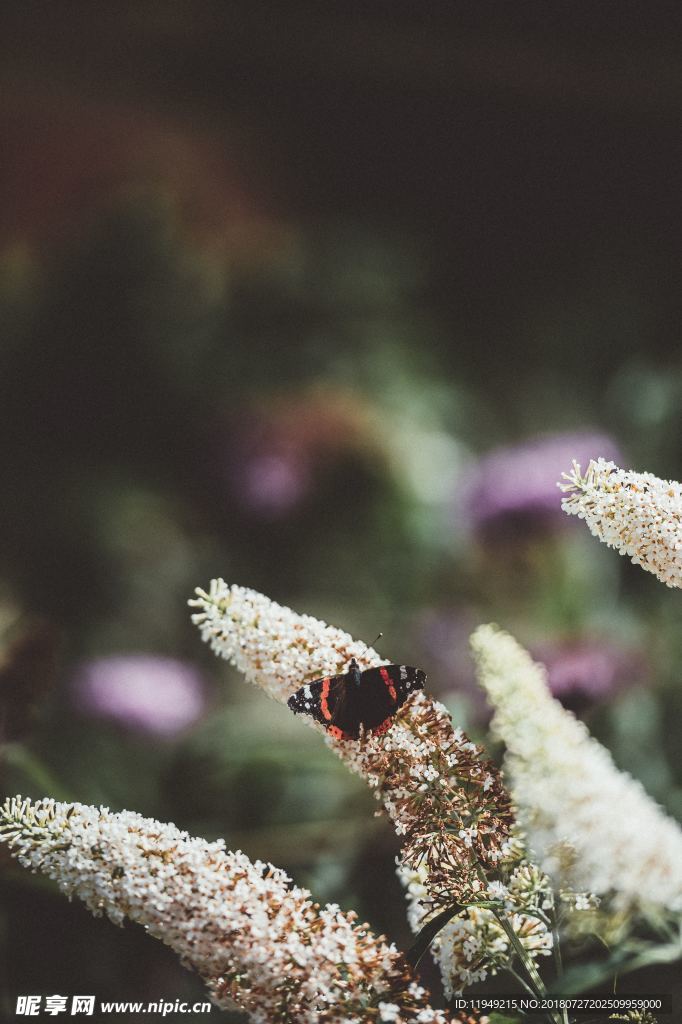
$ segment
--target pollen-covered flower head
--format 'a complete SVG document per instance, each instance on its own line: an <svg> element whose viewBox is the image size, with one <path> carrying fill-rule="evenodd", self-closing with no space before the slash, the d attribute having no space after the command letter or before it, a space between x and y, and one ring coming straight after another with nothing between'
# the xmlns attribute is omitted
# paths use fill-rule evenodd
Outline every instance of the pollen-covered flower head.
<svg viewBox="0 0 682 1024"><path fill-rule="evenodd" d="M95 915L107 914L116 924L130 918L173 949L185 963L203 976L218 1007L244 1009L255 1024L362 1024L392 1019L397 1024L418 1024L423 1020L447 1024L448 1018L428 1005L427 993L416 982L397 949L336 905L318 906L307 891L292 885L284 872L240 853L226 852L222 840L210 843L166 824L129 812L112 813L108 809L43 800L35 803L17 798L6 801L0 812L0 838L24 867L47 874L67 895L79 897ZM394 1017L381 1016L381 1003L397 1007Z"/></svg>
<svg viewBox="0 0 682 1024"><path fill-rule="evenodd" d="M600 458L590 462L584 476L579 463L574 461L571 472L563 474L564 481L558 485L566 495L562 502L563 511L584 520L592 534L609 546L614 548L670 587L682 587L682 484L662 479L651 474L619 469L613 462Z"/></svg>

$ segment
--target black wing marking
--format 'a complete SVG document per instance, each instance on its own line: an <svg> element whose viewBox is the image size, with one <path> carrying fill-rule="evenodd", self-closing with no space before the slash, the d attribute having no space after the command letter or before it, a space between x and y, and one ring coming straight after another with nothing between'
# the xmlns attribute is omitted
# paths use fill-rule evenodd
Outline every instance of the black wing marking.
<svg viewBox="0 0 682 1024"><path fill-rule="evenodd" d="M426 681L426 675L423 670L410 666L400 665L391 665L386 667L393 681L398 701L398 706L402 705L412 693L419 689L423 689Z"/></svg>
<svg viewBox="0 0 682 1024"><path fill-rule="evenodd" d="M369 684L370 689L386 694L394 710L400 707L415 690L423 688L427 675L421 670L411 666L391 664L365 671L362 676L363 684Z"/></svg>
<svg viewBox="0 0 682 1024"><path fill-rule="evenodd" d="M332 724L335 713L341 705L346 683L346 677L342 675L316 680L299 688L289 699L287 703L289 708L296 714L307 714L327 728Z"/></svg>

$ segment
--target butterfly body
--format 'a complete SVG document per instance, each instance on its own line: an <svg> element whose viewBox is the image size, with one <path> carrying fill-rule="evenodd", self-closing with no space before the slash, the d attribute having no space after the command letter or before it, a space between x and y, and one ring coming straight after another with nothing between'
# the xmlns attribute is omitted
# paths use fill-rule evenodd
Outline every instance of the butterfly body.
<svg viewBox="0 0 682 1024"><path fill-rule="evenodd" d="M358 739L363 729L377 735L389 729L394 715L414 690L423 688L426 676L424 672L411 666L387 665L362 671L353 658L345 674L319 679L301 687L289 698L288 706L295 713L308 714L325 727L330 734L339 739Z"/></svg>

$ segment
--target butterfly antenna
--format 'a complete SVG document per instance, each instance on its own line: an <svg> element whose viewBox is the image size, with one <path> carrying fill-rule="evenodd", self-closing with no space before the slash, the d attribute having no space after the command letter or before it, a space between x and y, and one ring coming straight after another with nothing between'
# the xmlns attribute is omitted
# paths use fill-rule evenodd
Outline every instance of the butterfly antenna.
<svg viewBox="0 0 682 1024"><path fill-rule="evenodd" d="M384 636L383 632L380 632L370 645L367 646L373 647L377 642L379 640Z"/></svg>

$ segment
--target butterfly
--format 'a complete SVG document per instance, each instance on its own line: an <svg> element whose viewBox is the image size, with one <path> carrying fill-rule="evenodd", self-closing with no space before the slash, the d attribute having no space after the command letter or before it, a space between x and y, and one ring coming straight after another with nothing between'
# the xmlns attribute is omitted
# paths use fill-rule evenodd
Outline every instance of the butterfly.
<svg viewBox="0 0 682 1024"><path fill-rule="evenodd" d="M394 714L415 690L424 688L426 676L422 670L410 666L390 664L362 671L353 657L345 674L319 679L301 687L288 699L288 707L296 714L307 714L323 725L329 734L338 739L358 739L362 728L378 736L390 728Z"/></svg>

